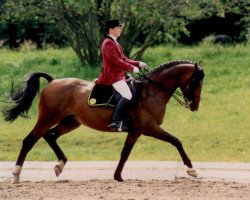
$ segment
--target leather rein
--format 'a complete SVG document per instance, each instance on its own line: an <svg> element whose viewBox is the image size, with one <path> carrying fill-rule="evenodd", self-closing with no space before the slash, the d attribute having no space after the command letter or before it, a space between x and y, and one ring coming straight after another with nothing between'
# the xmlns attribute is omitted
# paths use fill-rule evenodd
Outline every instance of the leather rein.
<svg viewBox="0 0 250 200"><path fill-rule="evenodd" d="M186 106L184 107L189 108L191 103L193 102L189 100L182 94L182 93L176 90L174 91L172 91L167 87L163 85L159 82L153 80L148 77L149 72L150 72L148 68L147 67L144 71L139 73L139 75L141 79L141 82L144 78L145 79L152 83L159 88L165 91L166 92L176 100L181 106ZM184 100L180 99L183 98Z"/></svg>

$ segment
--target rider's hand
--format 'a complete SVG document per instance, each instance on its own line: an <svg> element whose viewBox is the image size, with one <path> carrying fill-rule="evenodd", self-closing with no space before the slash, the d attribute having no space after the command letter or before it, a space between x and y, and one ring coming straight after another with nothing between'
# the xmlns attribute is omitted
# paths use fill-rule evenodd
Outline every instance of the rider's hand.
<svg viewBox="0 0 250 200"><path fill-rule="evenodd" d="M133 69L133 73L139 73L139 68L138 67L134 67Z"/></svg>
<svg viewBox="0 0 250 200"><path fill-rule="evenodd" d="M147 64L143 62L139 62L139 66L143 69L143 68L147 68Z"/></svg>

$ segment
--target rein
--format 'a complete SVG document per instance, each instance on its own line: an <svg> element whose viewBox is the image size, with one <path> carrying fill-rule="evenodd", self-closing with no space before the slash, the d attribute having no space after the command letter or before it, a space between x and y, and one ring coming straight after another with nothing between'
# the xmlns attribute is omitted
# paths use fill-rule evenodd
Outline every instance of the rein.
<svg viewBox="0 0 250 200"><path fill-rule="evenodd" d="M141 80L145 79L152 83L161 89L165 91L175 99L181 106L186 106L184 107L188 108L192 102L187 99L182 93L176 90L174 91L172 91L167 87L158 82L153 80L148 77L149 72L150 72L148 68L147 68L141 73L139 73L139 75L141 78ZM184 98L184 102L182 99L180 99L181 97Z"/></svg>

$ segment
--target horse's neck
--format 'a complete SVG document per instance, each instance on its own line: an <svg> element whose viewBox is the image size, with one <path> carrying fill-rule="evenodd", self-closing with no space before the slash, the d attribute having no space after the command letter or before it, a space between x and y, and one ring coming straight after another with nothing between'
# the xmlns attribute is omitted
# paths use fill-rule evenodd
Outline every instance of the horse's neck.
<svg viewBox="0 0 250 200"><path fill-rule="evenodd" d="M155 82L148 80L144 87L142 89L143 104L147 110L145 108L145 111L151 115L151 119L154 119L159 124L161 124L163 120L165 114L166 108L166 106L177 87L179 87L179 80L182 74L181 69L179 70L176 68L172 67L172 68L165 70L159 70L149 75L149 78Z"/></svg>
<svg viewBox="0 0 250 200"><path fill-rule="evenodd" d="M166 69L163 67L155 72L154 72L151 74L149 74L149 78L159 83L165 87L170 89L171 91L175 91L176 88L180 86L180 82L183 81L187 80L189 78L184 78L184 76L189 77L190 77L193 71L193 66L195 65L188 63L181 63L183 64L179 64Z"/></svg>
<svg viewBox="0 0 250 200"><path fill-rule="evenodd" d="M155 121L159 124L161 124L163 122L164 114L165 116L166 105L170 99L171 98L171 94L167 93L164 89L158 86L154 83L148 80L143 84L142 83L141 94L140 105L142 105L143 112L147 112L146 116L149 115L151 116L149 118L154 120ZM158 82L158 79L151 79L153 80Z"/></svg>
<svg viewBox="0 0 250 200"><path fill-rule="evenodd" d="M154 74L149 75L149 79L150 79L157 83L157 84L154 85L162 90L158 91L161 92L162 92L167 94L171 96L172 94L178 86L178 84L179 70L173 70L172 68L170 69L159 71L156 73L152 73ZM152 84L154 84L153 82Z"/></svg>

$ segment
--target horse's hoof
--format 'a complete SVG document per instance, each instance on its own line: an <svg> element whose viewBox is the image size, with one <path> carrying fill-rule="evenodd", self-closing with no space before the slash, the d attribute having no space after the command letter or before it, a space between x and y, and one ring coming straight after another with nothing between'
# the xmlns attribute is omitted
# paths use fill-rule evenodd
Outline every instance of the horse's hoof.
<svg viewBox="0 0 250 200"><path fill-rule="evenodd" d="M123 182L124 181L121 176L116 176L118 177L114 176L114 180L118 181L119 182Z"/></svg>
<svg viewBox="0 0 250 200"><path fill-rule="evenodd" d="M65 163L61 160L57 161L60 163L56 165L55 164L54 170L57 177L62 173Z"/></svg>
<svg viewBox="0 0 250 200"><path fill-rule="evenodd" d="M12 183L15 184L20 182L20 173L17 173L13 171L12 173L13 175L13 179Z"/></svg>
<svg viewBox="0 0 250 200"><path fill-rule="evenodd" d="M57 177L62 173L62 169L60 165L55 165L54 170Z"/></svg>
<svg viewBox="0 0 250 200"><path fill-rule="evenodd" d="M16 184L20 182L20 176L18 175L14 175L12 183L15 184Z"/></svg>
<svg viewBox="0 0 250 200"><path fill-rule="evenodd" d="M195 172L197 171L193 168L189 168L187 171L188 175L193 177L196 178L198 177L198 172Z"/></svg>

